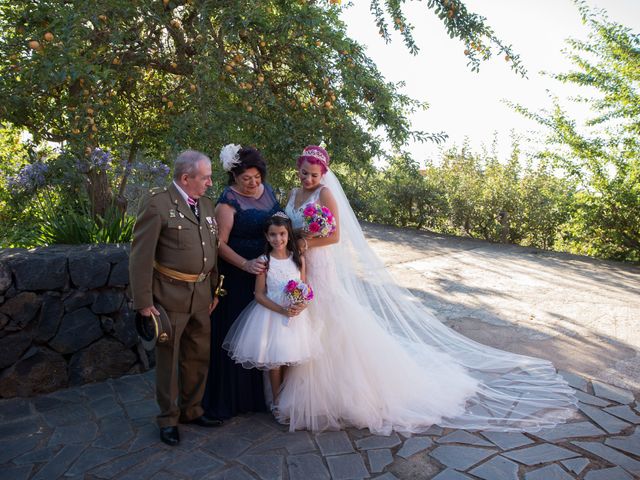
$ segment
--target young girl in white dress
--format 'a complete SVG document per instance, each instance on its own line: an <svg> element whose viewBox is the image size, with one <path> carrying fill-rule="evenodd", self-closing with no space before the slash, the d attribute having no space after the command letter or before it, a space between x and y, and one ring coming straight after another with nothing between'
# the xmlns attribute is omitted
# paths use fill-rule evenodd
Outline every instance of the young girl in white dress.
<svg viewBox="0 0 640 480"><path fill-rule="evenodd" d="M223 345L233 360L246 368L256 368L268 371L273 395L273 409L277 408L277 399L286 366L301 364L309 360L314 354L318 346L305 304L291 305L286 296L285 287L290 280L306 282L305 262L300 254L294 238L290 219L282 212L278 212L266 220L264 230L267 242L266 254L268 267L266 273L256 275L255 292L255 300L246 307L234 322L224 340Z"/></svg>

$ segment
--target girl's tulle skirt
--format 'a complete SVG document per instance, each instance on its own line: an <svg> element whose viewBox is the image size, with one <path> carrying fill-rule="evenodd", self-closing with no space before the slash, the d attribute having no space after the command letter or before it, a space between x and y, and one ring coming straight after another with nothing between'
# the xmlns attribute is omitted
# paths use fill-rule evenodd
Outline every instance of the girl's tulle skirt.
<svg viewBox="0 0 640 480"><path fill-rule="evenodd" d="M307 310L296 316L290 318L272 311L254 301L246 307L233 324L225 338L222 347L226 349L233 360L246 368L256 368L264 370L270 370L285 365L301 365L319 354L320 347L316 331Z"/></svg>

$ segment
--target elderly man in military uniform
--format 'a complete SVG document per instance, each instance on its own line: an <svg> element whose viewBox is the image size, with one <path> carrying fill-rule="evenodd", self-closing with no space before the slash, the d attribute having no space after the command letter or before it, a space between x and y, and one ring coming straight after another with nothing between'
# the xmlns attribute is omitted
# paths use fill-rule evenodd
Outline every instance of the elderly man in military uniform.
<svg viewBox="0 0 640 480"><path fill-rule="evenodd" d="M174 181L169 187L153 189L142 200L134 231L130 257L130 279L134 309L144 316L159 315L156 305L160 305L166 312L171 326L171 336L159 338L156 347L156 395L160 413L157 418L161 441L174 446L179 443L178 423L191 423L207 427L217 426L222 422L204 416L200 403L203 395L208 372L210 341L210 314L217 302L214 292L218 280L217 269L217 227L214 216L214 204L203 195L211 185L211 161L205 154L187 149L177 157L174 167Z"/></svg>

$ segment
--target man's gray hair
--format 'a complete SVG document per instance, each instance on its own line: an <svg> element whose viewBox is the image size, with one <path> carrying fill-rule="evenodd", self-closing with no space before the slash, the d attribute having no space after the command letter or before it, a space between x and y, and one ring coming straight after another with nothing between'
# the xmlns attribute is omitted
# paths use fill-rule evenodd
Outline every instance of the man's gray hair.
<svg viewBox="0 0 640 480"><path fill-rule="evenodd" d="M201 152L193 150L185 150L179 154L174 163L174 180L179 180L183 174L187 174L189 176L193 176L197 170L197 166L200 161L204 161L211 164L210 158L205 154Z"/></svg>

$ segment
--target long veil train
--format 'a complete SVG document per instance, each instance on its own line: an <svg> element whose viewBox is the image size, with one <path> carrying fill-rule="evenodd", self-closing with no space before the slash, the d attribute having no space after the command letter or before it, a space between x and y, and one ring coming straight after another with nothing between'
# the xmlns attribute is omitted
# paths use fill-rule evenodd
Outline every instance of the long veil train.
<svg viewBox="0 0 640 480"><path fill-rule="evenodd" d="M439 321L432 311L406 289L398 285L368 244L337 177L329 170L324 178L324 184L329 187L337 202L340 215L340 242L332 248L341 290L378 315L372 315L383 329L411 350L425 346L444 352L465 369L479 383L475 393L467 402L463 413L452 418L443 418L437 423L444 427L505 431L532 431L562 423L574 413L577 401L573 391L549 361L511 353L480 344L459 334Z"/></svg>

